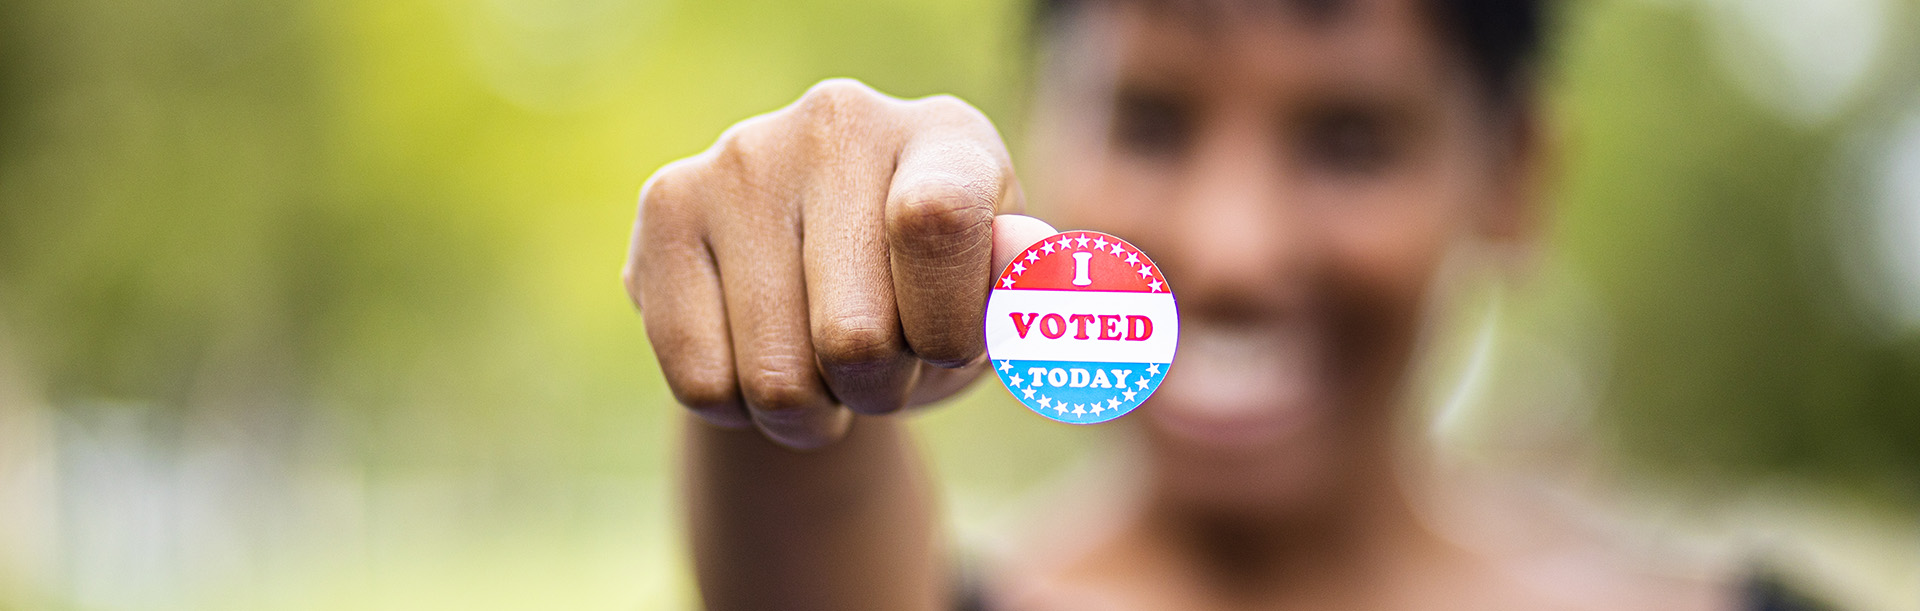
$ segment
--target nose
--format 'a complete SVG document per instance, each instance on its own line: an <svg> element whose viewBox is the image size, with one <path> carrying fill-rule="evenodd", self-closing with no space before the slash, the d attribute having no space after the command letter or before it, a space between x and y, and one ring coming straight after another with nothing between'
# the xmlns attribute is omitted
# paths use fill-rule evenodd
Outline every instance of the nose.
<svg viewBox="0 0 1920 611"><path fill-rule="evenodd" d="M1307 213L1287 195L1289 182L1279 148L1260 136L1267 131L1248 127L1219 128L1198 142L1188 175L1178 192L1170 234L1168 276L1181 300L1182 312L1224 318L1283 316L1301 307L1313 264L1312 231L1306 225Z"/></svg>

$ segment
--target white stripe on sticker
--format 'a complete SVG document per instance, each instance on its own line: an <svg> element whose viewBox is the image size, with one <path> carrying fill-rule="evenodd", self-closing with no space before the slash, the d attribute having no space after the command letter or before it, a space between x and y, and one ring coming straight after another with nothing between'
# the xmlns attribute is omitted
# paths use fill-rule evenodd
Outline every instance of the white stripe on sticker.
<svg viewBox="0 0 1920 611"><path fill-rule="evenodd" d="M1178 332L1178 320L1174 298L1168 293L1032 290L999 290L988 304L985 329L991 359L1135 363L1170 363L1174 357Z"/></svg>

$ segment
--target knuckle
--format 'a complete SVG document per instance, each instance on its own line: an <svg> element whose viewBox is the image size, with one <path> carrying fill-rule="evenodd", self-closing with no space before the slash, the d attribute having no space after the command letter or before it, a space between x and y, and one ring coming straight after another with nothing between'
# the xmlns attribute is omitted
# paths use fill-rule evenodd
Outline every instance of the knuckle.
<svg viewBox="0 0 1920 611"><path fill-rule="evenodd" d="M841 367L867 365L886 361L900 354L904 348L901 340L892 329L876 320L866 318L845 317L826 322L816 333L816 349L823 364L832 367Z"/></svg>
<svg viewBox="0 0 1920 611"><path fill-rule="evenodd" d="M787 412L800 410L819 405L821 396L811 379L811 370L782 366L778 367L760 367L743 375L741 389L747 404L756 409L768 412Z"/></svg>
<svg viewBox="0 0 1920 611"><path fill-rule="evenodd" d="M966 123L981 123L990 125L990 121L985 114L972 105L951 94L940 94L918 99L915 103L924 112L937 117L947 118Z"/></svg>
<svg viewBox="0 0 1920 611"><path fill-rule="evenodd" d="M667 379L669 388L676 401L690 409L701 411L717 409L738 404L740 399L736 387L731 378L717 372L682 372L677 374L668 374Z"/></svg>
<svg viewBox="0 0 1920 611"><path fill-rule="evenodd" d="M701 163L696 167L703 193L723 201L764 200L768 198L756 196L779 191L791 183L795 162L804 160L802 144L808 136L804 122L782 112L754 117L736 124L723 133L709 149L700 155Z"/></svg>
<svg viewBox="0 0 1920 611"><path fill-rule="evenodd" d="M881 94L858 80L847 78L825 79L811 87L800 99L799 104L801 108L812 111L842 112L867 106L878 100Z"/></svg>
<svg viewBox="0 0 1920 611"><path fill-rule="evenodd" d="M990 144L986 148L994 150L995 156L1004 157L999 132L990 118L975 106L955 96L943 94L914 100L910 104L921 125L931 128L937 127L939 132L963 135L967 138Z"/></svg>
<svg viewBox="0 0 1920 611"><path fill-rule="evenodd" d="M724 132L716 141L706 156L708 165L716 172L738 176L742 176L751 168L752 148L751 142L761 128L756 124L741 123Z"/></svg>
<svg viewBox="0 0 1920 611"><path fill-rule="evenodd" d="M922 182L904 189L898 194L898 204L889 208L893 211L891 222L895 229L902 234L918 236L948 236L965 234L991 227L999 188L985 184L938 180Z"/></svg>
<svg viewBox="0 0 1920 611"><path fill-rule="evenodd" d="M742 183L754 183L762 180L770 162L777 162L779 155L778 151L789 138L794 125L778 113L750 117L732 125L718 137L710 148L697 157L700 161L697 170L709 182L732 186Z"/></svg>
<svg viewBox="0 0 1920 611"><path fill-rule="evenodd" d="M967 331L950 328L946 331L929 331L924 341L916 344L915 350L923 360L941 367L951 368L963 366L973 361L984 351L981 339Z"/></svg>
<svg viewBox="0 0 1920 611"><path fill-rule="evenodd" d="M847 138L859 136L876 128L879 123L877 119L883 111L884 101L891 99L854 79L839 78L823 81L808 90L796 104L790 118L797 122L796 135L804 137L814 147L831 147L841 145Z"/></svg>
<svg viewBox="0 0 1920 611"><path fill-rule="evenodd" d="M696 158L686 158L669 163L658 170L645 182L640 193L640 212L643 222L649 219L657 220L666 217L678 217L690 203L688 195L699 163Z"/></svg>
<svg viewBox="0 0 1920 611"><path fill-rule="evenodd" d="M712 337L666 307L642 310L642 317L647 336L670 392L681 404L698 410L739 404L740 397L731 361L724 344L714 342Z"/></svg>

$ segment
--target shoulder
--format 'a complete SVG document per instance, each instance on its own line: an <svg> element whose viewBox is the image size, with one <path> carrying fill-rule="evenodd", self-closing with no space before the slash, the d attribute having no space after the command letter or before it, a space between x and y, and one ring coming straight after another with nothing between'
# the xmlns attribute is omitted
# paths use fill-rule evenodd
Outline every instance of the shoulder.
<svg viewBox="0 0 1920 611"><path fill-rule="evenodd" d="M1488 594L1505 599L1489 608L1546 609L1733 611L1746 608L1740 575L1722 556L1687 544L1671 531L1637 526L1619 515L1556 490L1499 479L1463 478L1451 480L1443 493L1427 493L1423 516L1429 528L1468 560L1459 581L1485 584Z"/></svg>
<svg viewBox="0 0 1920 611"><path fill-rule="evenodd" d="M1727 579L1705 575L1675 574L1649 568L1660 563L1636 564L1631 555L1616 555L1602 547L1556 555L1500 557L1486 559L1480 564L1478 576L1456 580L1463 584L1478 584L1486 605L1475 608L1521 609L1559 609L1569 611L1734 611L1747 608L1741 604L1741 590Z"/></svg>

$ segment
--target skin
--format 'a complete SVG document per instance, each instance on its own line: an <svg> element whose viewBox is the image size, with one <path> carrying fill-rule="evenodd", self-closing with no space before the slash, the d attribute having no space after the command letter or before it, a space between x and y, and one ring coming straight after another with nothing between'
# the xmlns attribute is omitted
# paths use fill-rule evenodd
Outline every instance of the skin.
<svg viewBox="0 0 1920 611"><path fill-rule="evenodd" d="M1404 448L1399 397L1441 262L1462 245L1524 250L1535 222L1542 151L1530 97L1496 106L1411 0L1366 0L1313 15L1278 7L1175 20L1135 2L1085 8L1054 40L1056 57L1038 99L1034 153L1051 178L1043 192L1057 223L1121 235L1154 256L1181 299L1180 366L1148 404L1121 423L1139 428L1146 472L1085 522L1108 525L1004 559L989 592L996 607L1012 609L1653 609L1732 608L1710 588L1611 576L1604 565L1589 568L1605 586L1576 595L1516 578L1500 561L1453 547L1420 524L1395 472ZM709 150L661 169L644 187L625 277L673 395L689 409L685 478L698 581L708 609L946 609L954 595L927 477L897 411L950 396L984 371L980 320L993 273L1053 227L1021 213L1025 198L1000 135L981 113L951 96L902 102L849 80L821 82L789 107L736 124Z"/></svg>

